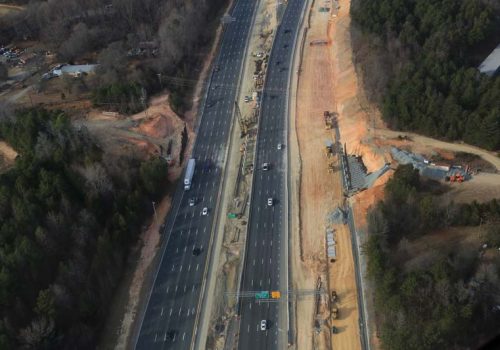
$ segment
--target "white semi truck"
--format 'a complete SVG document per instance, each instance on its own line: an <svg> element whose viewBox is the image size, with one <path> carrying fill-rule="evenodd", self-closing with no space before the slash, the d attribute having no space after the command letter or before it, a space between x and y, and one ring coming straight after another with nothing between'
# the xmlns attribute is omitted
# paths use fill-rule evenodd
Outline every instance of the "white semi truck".
<svg viewBox="0 0 500 350"><path fill-rule="evenodd" d="M189 190L191 188L193 175L194 175L195 167L195 160L194 158L190 158L188 162L186 171L184 179L184 188L185 190Z"/></svg>

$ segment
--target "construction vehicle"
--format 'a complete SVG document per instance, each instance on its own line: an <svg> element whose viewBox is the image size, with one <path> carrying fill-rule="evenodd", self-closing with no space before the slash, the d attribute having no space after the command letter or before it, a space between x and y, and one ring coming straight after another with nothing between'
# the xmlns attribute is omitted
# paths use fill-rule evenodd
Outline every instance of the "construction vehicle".
<svg viewBox="0 0 500 350"><path fill-rule="evenodd" d="M337 291L332 291L331 294L331 302L333 303L338 301L338 296L336 292Z"/></svg>
<svg viewBox="0 0 500 350"><path fill-rule="evenodd" d="M333 156L333 145L332 141L328 140L326 140L325 143L325 153L328 158L331 158L329 157Z"/></svg>
<svg viewBox="0 0 500 350"><path fill-rule="evenodd" d="M193 175L194 175L195 167L195 160L196 159L192 158L188 161L188 163L184 179L184 190L188 190L191 188Z"/></svg>
<svg viewBox="0 0 500 350"><path fill-rule="evenodd" d="M333 173L335 171L335 167L334 162L330 162L328 165L328 171L329 173Z"/></svg>
<svg viewBox="0 0 500 350"><path fill-rule="evenodd" d="M336 307L332 307L332 317L333 319L337 319L338 317L338 308Z"/></svg>
<svg viewBox="0 0 500 350"><path fill-rule="evenodd" d="M456 173L449 176L449 182L456 182L461 183L465 180L463 175L460 173ZM448 181L448 178L447 179Z"/></svg>
<svg viewBox="0 0 500 350"><path fill-rule="evenodd" d="M334 112L324 111L324 117L325 125L325 129L329 130L336 127L337 125L337 113Z"/></svg>

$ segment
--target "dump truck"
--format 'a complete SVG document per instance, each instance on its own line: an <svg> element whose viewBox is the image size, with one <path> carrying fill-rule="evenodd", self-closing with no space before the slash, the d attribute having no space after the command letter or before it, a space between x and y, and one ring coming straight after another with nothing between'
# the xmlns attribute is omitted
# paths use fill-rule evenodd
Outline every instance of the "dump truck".
<svg viewBox="0 0 500 350"><path fill-rule="evenodd" d="M184 190L190 190L195 169L195 160L196 159L192 158L190 159L189 159L185 175L184 180Z"/></svg>

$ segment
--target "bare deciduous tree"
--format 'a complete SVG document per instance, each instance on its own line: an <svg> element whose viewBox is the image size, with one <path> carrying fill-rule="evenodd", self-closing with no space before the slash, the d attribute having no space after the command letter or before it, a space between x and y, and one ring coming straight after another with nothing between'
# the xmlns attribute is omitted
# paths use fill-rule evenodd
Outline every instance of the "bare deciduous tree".
<svg viewBox="0 0 500 350"><path fill-rule="evenodd" d="M99 195L108 193L113 190L112 182L109 177L105 169L99 164L95 163L86 167L82 170L82 174L86 180L86 185L89 190L95 195Z"/></svg>

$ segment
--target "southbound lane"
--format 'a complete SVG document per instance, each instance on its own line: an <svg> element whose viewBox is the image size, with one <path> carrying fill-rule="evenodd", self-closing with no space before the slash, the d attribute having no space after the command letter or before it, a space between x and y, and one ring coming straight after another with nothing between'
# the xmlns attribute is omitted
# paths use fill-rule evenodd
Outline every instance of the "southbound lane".
<svg viewBox="0 0 500 350"><path fill-rule="evenodd" d="M162 247L162 256L141 325L135 349L189 349L195 334L194 330L199 301L201 297L201 286L207 260L207 255L217 198L222 175L228 138L233 114L233 107L247 43L257 2L253 0L238 0L234 6L231 15L236 20L226 25L218 55L215 64L219 69L214 69L203 108L197 138L191 155L197 162L191 190L183 192L182 180L179 185L165 232L165 241ZM196 197L196 205L191 208L188 203L188 199ZM202 207L207 207L209 211L207 216L201 215Z"/></svg>
<svg viewBox="0 0 500 350"><path fill-rule="evenodd" d="M305 5L305 0L289 0L277 32L270 57L262 101L262 107L257 146L257 155L253 180L252 197L250 212L249 226L241 291L274 291L281 290L282 294L286 292L287 269L286 251L289 244L282 239L288 220L285 203L288 199L285 187L287 172L287 153L285 141L287 137L287 114L289 71L292 66L292 57L300 19ZM287 320L280 319L280 315L287 315L287 311L280 312L280 308L287 308L287 302L259 302L253 299L240 299L240 316L239 349L245 350L286 348L287 344L279 340L287 339L286 335L278 332L287 332ZM265 331L260 329L260 320L266 320L268 325ZM261 167L264 162L270 162L270 170L264 171ZM272 198L274 202L272 206L267 205L268 198ZM282 148L278 150L278 144L283 144Z"/></svg>

